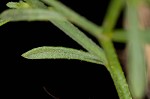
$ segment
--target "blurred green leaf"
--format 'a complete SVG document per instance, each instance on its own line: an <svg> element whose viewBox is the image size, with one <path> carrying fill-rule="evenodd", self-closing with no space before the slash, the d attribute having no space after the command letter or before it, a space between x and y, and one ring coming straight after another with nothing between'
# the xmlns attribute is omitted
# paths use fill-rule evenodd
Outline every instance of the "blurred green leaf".
<svg viewBox="0 0 150 99"><path fill-rule="evenodd" d="M144 34L143 32L145 42L150 44L150 29L148 29L144 31Z"/></svg>
<svg viewBox="0 0 150 99"><path fill-rule="evenodd" d="M90 53L82 51L83 50L78 50L70 48L60 47L52 47L45 46L41 47L35 48L21 55L24 57L28 59L73 59L85 61L93 63L105 65L105 64L102 59Z"/></svg>
<svg viewBox="0 0 150 99"><path fill-rule="evenodd" d="M131 91L133 98L138 99L143 99L145 94L147 81L146 71L147 71L145 60L144 49L144 36L143 36L138 24L139 22L138 18L137 5L138 3L135 2L135 0L133 0L131 3L130 0L129 0L127 4L127 17L129 25L127 30L128 32L128 57L127 76L129 84L129 87Z"/></svg>
<svg viewBox="0 0 150 99"><path fill-rule="evenodd" d="M128 35L127 37L128 34L127 31L126 31L122 29L116 29L118 30L114 30L114 32L112 36L112 40L115 42L123 43L127 43L128 39ZM141 31L141 34L140 34L144 41L146 43L150 44L150 29L145 30Z"/></svg>
<svg viewBox="0 0 150 99"><path fill-rule="evenodd" d="M116 29L112 35L112 39L114 42L125 43L127 42L127 32L125 30L119 29L117 31Z"/></svg>

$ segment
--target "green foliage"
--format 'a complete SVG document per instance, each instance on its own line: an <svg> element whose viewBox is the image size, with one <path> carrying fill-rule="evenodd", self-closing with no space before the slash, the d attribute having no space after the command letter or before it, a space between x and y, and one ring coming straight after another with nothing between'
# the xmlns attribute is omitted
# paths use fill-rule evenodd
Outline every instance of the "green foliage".
<svg viewBox="0 0 150 99"><path fill-rule="evenodd" d="M9 8L31 8L31 6L29 4L22 1L18 2L8 2L7 5Z"/></svg>
<svg viewBox="0 0 150 99"><path fill-rule="evenodd" d="M7 5L10 9L3 11L0 15L0 27L8 22L23 21L48 21L50 22L61 30L84 48L87 51L83 51L71 48L59 47L46 46L42 47L34 48L22 54L23 57L29 59L75 59L104 65L110 73L113 80L118 93L120 99L132 99L131 95L134 97L132 98L143 98L146 87L146 81L147 83L146 74L146 67L144 55L144 44L150 42L150 33L149 35L150 30L141 31L138 26L138 22L137 7L142 0L128 0L124 1L120 0L113 0L111 1L105 16L103 23L101 27L90 21L83 16L80 15L59 1L57 0L25 0L17 2L8 2ZM113 42L127 43L128 47L128 78L126 79L123 72L114 47ZM125 7L126 12L125 14L129 22L129 28L126 30L122 29L116 30L114 28L121 11ZM75 25L79 26L97 39L102 48L98 45L90 38L85 35L82 31L78 29ZM129 88L130 88L132 94L130 94ZM130 81L128 84L126 80Z"/></svg>
<svg viewBox="0 0 150 99"><path fill-rule="evenodd" d="M60 47L53 47L43 46L45 47L41 47L35 48L21 55L24 57L28 59L73 59L85 61L94 63L99 64L105 65L104 61L102 60L98 57L94 55L87 52L85 52L83 51L70 48Z"/></svg>
<svg viewBox="0 0 150 99"><path fill-rule="evenodd" d="M127 28L128 38L128 69L128 76L129 84L132 95L136 98L142 99L144 97L146 89L147 78L146 73L147 75L147 70L145 61L144 50L144 39L140 31L140 28L138 22L139 22L138 15L138 10L136 9L138 5L133 6L135 5L134 4L129 2L127 6L127 9L126 14L129 21L129 25L130 25L128 29Z"/></svg>
<svg viewBox="0 0 150 99"><path fill-rule="evenodd" d="M52 11L51 11L43 9L9 9L1 13L0 18L2 20L7 20L8 22L13 21L33 21L37 20L40 21L55 20L60 20L60 21L64 20L64 17L57 13L58 12Z"/></svg>

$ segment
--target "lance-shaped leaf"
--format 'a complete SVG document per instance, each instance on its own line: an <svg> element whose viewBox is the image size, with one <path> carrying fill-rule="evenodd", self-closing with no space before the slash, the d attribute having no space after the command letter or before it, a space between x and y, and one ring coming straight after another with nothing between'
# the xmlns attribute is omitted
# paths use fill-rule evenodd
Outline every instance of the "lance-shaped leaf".
<svg viewBox="0 0 150 99"><path fill-rule="evenodd" d="M6 10L0 14L0 20L16 21L46 21L55 19L58 20L64 20L64 17L54 11L52 11L41 9L9 9L7 10Z"/></svg>
<svg viewBox="0 0 150 99"><path fill-rule="evenodd" d="M37 9L11 9L4 11L0 16L0 17L2 20L17 21L42 21L47 20L51 22L65 33L74 40L78 43L84 48L88 51L92 53L93 54L97 55L97 56L107 63L107 59L106 58L103 50L94 42L89 38L82 32L70 22L64 17L60 14L53 10Z"/></svg>
<svg viewBox="0 0 150 99"><path fill-rule="evenodd" d="M104 60L102 60L98 57L90 53L82 51L83 50L77 50L72 48L58 47L51 47L45 46L41 47L35 48L21 55L24 57L28 59L73 59L80 60L93 63L105 65L103 61Z"/></svg>

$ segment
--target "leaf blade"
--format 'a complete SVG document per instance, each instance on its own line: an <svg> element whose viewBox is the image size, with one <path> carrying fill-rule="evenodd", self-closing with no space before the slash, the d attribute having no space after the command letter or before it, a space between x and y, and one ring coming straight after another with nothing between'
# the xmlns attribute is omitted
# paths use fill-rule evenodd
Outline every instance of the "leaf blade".
<svg viewBox="0 0 150 99"><path fill-rule="evenodd" d="M128 64L127 68L128 74L127 76L129 84L129 88L130 88L133 98L141 99L144 98L145 93L147 84L147 77L146 73L147 69L146 64L144 53L144 38L142 34L141 30L139 26L139 20L137 6L138 8L138 0L137 1L135 0L130 1L128 0L127 4L127 8L126 11L127 17L129 24L129 26L127 30L128 42Z"/></svg>
<svg viewBox="0 0 150 99"><path fill-rule="evenodd" d="M51 22L65 33L79 44L88 51L96 55L105 61L106 64L107 62L107 60L103 51L99 46L88 37L76 27L64 17L60 14L53 10L49 11L51 10L39 9L10 9L5 11L0 15L1 20L2 19L5 19L6 21L6 19L10 21L41 21L46 20L44 21L49 21Z"/></svg>
<svg viewBox="0 0 150 99"><path fill-rule="evenodd" d="M71 48L60 47L44 46L43 47L39 47L32 49L28 51L21 55L25 58L30 59L73 59L80 60L84 61L98 64L105 65L103 61L98 58L98 57L93 55L93 54L86 52L84 52L84 51Z"/></svg>
<svg viewBox="0 0 150 99"><path fill-rule="evenodd" d="M0 20L4 20L15 21L38 21L36 20L41 21L46 21L54 19L61 20L63 20L64 17L60 15L54 11L51 11L43 9L10 9L6 10L0 14Z"/></svg>
<svg viewBox="0 0 150 99"><path fill-rule="evenodd" d="M67 20L64 22L63 22L56 20L51 20L51 22L63 31L70 37L74 40L84 48L91 53L96 55L105 61L106 64L107 62L107 60L105 56L104 52L97 44L92 41L93 40L89 38L82 32L72 24L68 21Z"/></svg>

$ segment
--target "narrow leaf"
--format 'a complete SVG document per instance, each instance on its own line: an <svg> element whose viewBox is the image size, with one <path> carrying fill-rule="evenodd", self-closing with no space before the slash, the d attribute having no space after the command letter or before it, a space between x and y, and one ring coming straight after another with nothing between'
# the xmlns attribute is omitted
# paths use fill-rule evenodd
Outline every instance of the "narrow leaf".
<svg viewBox="0 0 150 99"><path fill-rule="evenodd" d="M53 23L53 24L59 28L74 40L78 43L84 48L88 51L96 55L100 58L104 60L106 64L107 62L107 61L103 50L94 42L89 38L82 32L70 22L67 20L61 15L55 11L51 10L52 11L41 9L9 9L11 10L7 10L3 12L0 16L0 18L6 20L6 19L12 21L33 21L40 20L38 21L43 20L41 21L46 20L48 20Z"/></svg>
<svg viewBox="0 0 150 99"><path fill-rule="evenodd" d="M6 10L0 14L0 20L4 20L15 21L36 21L34 20L42 21L46 20L45 21L54 19L61 20L65 20L63 19L64 17L54 11L51 11L43 9L9 9L7 10Z"/></svg>
<svg viewBox="0 0 150 99"><path fill-rule="evenodd" d="M124 30L120 29L117 29L117 31L116 29L112 35L112 39L114 42L125 43L126 43L128 38L127 39L128 32ZM143 35L141 37L145 38L143 39L144 41L145 42L149 44L150 44L150 29L145 30L141 31L141 34L139 35Z"/></svg>
<svg viewBox="0 0 150 99"><path fill-rule="evenodd" d="M52 20L51 21L51 22L63 31L74 40L78 43L84 48L88 51L91 52L91 53L96 55L105 61L106 64L107 62L107 61L103 50L94 42L89 38L82 32L72 24L68 21L66 20L67 21Z"/></svg>
<svg viewBox="0 0 150 99"><path fill-rule="evenodd" d="M64 19L64 21L54 20L50 20L52 23L64 32L74 40L78 43L84 48L88 51L96 55L98 55L98 57L102 58L105 62L106 64L107 62L107 60L103 51L98 45L89 38L82 32L70 22L69 21ZM64 11L68 12L67 16L68 14L69 16L69 10L67 10L69 8L67 8L64 6L58 3L56 5L58 6L59 4L59 8L60 6L62 10L63 9L65 10ZM86 23L84 24L87 24L89 25L90 23L90 26L93 24L89 22L86 21L86 19L85 21L83 17L82 20L78 20L78 21L82 21L84 20L84 22L88 22ZM75 12L73 15L70 13L72 16L76 16ZM37 5L36 7L42 8L42 7ZM56 0L50 0L51 2ZM25 0L28 1L32 1L30 0ZM97 27L95 26L96 27L92 27L93 28ZM90 27L88 27L88 28L92 28ZM65 9L66 8L66 11Z"/></svg>
<svg viewBox="0 0 150 99"><path fill-rule="evenodd" d="M128 73L127 75L129 83L129 85L133 98L140 99L144 98L145 93L146 89L147 78L146 75L146 66L144 52L144 39L142 35L142 33L139 27L139 19L137 9L137 4L133 1L139 2L135 0L128 0L127 11L127 17L129 25L128 32L128 65L127 69Z"/></svg>
<svg viewBox="0 0 150 99"><path fill-rule="evenodd" d="M127 32L124 30L122 30L118 29L117 31L116 29L112 35L112 39L114 42L125 43L126 43L127 39Z"/></svg>
<svg viewBox="0 0 150 99"><path fill-rule="evenodd" d="M70 48L60 47L53 47L43 46L45 47L41 47L35 48L21 55L24 57L28 59L73 59L85 61L94 63L99 64L105 65L104 64L103 60L102 60L98 57L87 52L85 52L83 51Z"/></svg>
<svg viewBox="0 0 150 99"><path fill-rule="evenodd" d="M97 38L97 36L101 36L102 35L101 33L102 29L97 25L91 21L89 20L85 17L79 14L73 10L62 3L60 1L56 0L40 0L42 1L46 4L53 7L53 8L66 17L67 19L75 24L85 30L90 34Z"/></svg>

